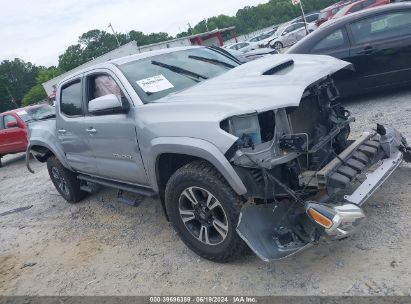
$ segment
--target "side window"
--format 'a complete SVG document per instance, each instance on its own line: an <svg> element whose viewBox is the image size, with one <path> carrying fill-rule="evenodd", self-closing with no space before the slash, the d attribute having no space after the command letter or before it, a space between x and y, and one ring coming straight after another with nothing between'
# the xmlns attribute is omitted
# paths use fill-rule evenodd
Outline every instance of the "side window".
<svg viewBox="0 0 411 304"><path fill-rule="evenodd" d="M123 95L120 88L112 77L106 74L99 75L94 75L89 77L87 82L88 90L88 99L87 101L107 95L112 94L116 95L116 96L120 102Z"/></svg>
<svg viewBox="0 0 411 304"><path fill-rule="evenodd" d="M69 84L63 87L61 91L61 112L68 116L79 116L83 114L82 105L82 92L81 83L79 79L78 81Z"/></svg>
<svg viewBox="0 0 411 304"><path fill-rule="evenodd" d="M391 38L392 37L398 37L406 35L411 35L411 11L404 12L395 12L376 16L358 21L351 24L350 25L351 30L353 37L354 42L357 44Z"/></svg>
<svg viewBox="0 0 411 304"><path fill-rule="evenodd" d="M4 125L3 120L4 120L3 116L0 116L0 130L4 129Z"/></svg>
<svg viewBox="0 0 411 304"><path fill-rule="evenodd" d="M345 33L346 32L342 29L338 29L333 32L326 37L315 45L312 50L318 51L334 49L347 45L347 41Z"/></svg>
<svg viewBox="0 0 411 304"><path fill-rule="evenodd" d="M10 115L5 115L4 118L4 123L5 129L8 129L7 124L7 123L12 122L13 122L17 123L17 119L14 116Z"/></svg>

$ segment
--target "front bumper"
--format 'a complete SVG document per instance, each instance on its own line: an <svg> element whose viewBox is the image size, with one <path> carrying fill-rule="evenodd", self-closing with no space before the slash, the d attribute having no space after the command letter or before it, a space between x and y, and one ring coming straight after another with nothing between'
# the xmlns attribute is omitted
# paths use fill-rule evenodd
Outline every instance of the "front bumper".
<svg viewBox="0 0 411 304"><path fill-rule="evenodd" d="M239 235L259 257L265 261L279 260L306 249L318 241L320 234L325 235L332 239L346 238L353 233L363 220L365 216L361 206L388 178L400 165L403 160L403 152L408 160L410 149L402 135L393 128L386 127L381 134L375 134L365 133L338 156L318 172L309 172L300 176L300 185L309 180L309 186L318 188L320 193L329 193L317 201L305 201L305 217L288 223L288 227L281 222L290 211L287 205L283 211L274 204L250 206L246 206L242 209L237 229ZM365 175L358 187L349 195L345 195L342 202L331 201L330 196L345 187L349 183L360 180ZM306 219L315 230L303 240L300 236L301 227ZM313 213L320 217L314 218ZM308 211L314 209L314 213ZM279 229L284 232L279 233Z"/></svg>

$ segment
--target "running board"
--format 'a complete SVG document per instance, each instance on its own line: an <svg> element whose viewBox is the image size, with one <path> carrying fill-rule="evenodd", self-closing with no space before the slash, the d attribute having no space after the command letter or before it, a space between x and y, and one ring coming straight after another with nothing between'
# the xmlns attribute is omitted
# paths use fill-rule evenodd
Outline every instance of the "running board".
<svg viewBox="0 0 411 304"><path fill-rule="evenodd" d="M80 174L77 178L84 181L97 184L104 186L113 188L121 190L138 194L148 197L156 197L157 193L150 189L150 188L139 186L122 183L103 179Z"/></svg>

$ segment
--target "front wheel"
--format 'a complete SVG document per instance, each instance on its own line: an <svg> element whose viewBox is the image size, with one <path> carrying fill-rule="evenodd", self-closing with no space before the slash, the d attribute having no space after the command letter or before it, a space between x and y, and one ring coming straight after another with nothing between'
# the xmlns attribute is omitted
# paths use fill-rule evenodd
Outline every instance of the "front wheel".
<svg viewBox="0 0 411 304"><path fill-rule="evenodd" d="M200 161L188 164L175 172L167 184L165 194L166 209L171 222L182 240L189 248L202 257L217 262L226 262L237 258L243 251L245 245L235 230L240 212L242 200L231 188L220 174L207 162Z"/></svg>
<svg viewBox="0 0 411 304"><path fill-rule="evenodd" d="M280 42L278 41L274 43L273 48L278 51L283 48L283 44Z"/></svg>
<svg viewBox="0 0 411 304"><path fill-rule="evenodd" d="M65 168L55 156L53 156L47 159L47 166L50 178L54 185L57 190L67 202L72 203L76 203L83 199L87 194L87 192L80 190L80 180L77 179L77 175L73 172Z"/></svg>

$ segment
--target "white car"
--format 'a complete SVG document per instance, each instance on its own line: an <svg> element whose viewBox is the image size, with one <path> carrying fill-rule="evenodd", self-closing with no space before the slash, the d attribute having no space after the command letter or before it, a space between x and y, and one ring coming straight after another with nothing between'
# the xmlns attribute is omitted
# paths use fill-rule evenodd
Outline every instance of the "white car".
<svg viewBox="0 0 411 304"><path fill-rule="evenodd" d="M240 42L227 46L226 49L236 50L244 53L249 51L254 50L259 48L258 44L256 42L244 41L242 42Z"/></svg>
<svg viewBox="0 0 411 304"><path fill-rule="evenodd" d="M281 49L285 47L290 46L294 44L306 36L307 34L304 22L299 22L291 24L286 24L278 28L275 34L275 38L269 43L269 47L273 48L277 50Z"/></svg>

